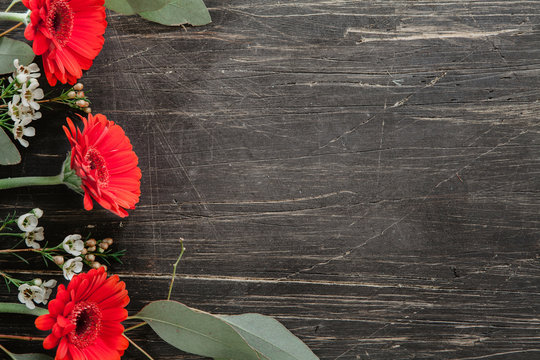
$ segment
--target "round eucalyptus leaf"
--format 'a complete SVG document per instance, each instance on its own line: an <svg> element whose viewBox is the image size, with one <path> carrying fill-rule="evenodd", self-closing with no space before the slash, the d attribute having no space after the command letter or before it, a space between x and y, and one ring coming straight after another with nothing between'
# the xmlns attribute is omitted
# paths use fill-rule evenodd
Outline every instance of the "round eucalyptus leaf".
<svg viewBox="0 0 540 360"><path fill-rule="evenodd" d="M248 345L244 339L226 322L211 314L190 308L178 302L166 300L152 302L132 317L143 320L148 323L157 334L165 341L181 350L198 355L220 359L255 360L265 359Z"/></svg>
<svg viewBox="0 0 540 360"><path fill-rule="evenodd" d="M292 360L318 360L318 358L305 344L274 318L257 314L252 313L248 314L229 316L221 316L219 317L232 325L237 331L248 343L252 347L257 351L269 359Z"/></svg>
<svg viewBox="0 0 540 360"><path fill-rule="evenodd" d="M0 129L0 165L13 165L18 164L21 160L20 154L18 150L10 138L1 127Z"/></svg>
<svg viewBox="0 0 540 360"><path fill-rule="evenodd" d="M105 0L105 6L109 9L122 14L129 15L137 14L142 12L149 11L154 11L162 8L172 1L170 0L109 0Z"/></svg>
<svg viewBox="0 0 540 360"><path fill-rule="evenodd" d="M19 63L23 65L27 65L31 63L35 56L35 55L32 49L27 43L20 41L11 39L4 36L0 38L0 74L12 73L15 69L13 63L14 59L19 59Z"/></svg>
<svg viewBox="0 0 540 360"><path fill-rule="evenodd" d="M8 353L8 354L12 360L53 360L53 358L45 354L38 353L18 354L12 353Z"/></svg>
<svg viewBox="0 0 540 360"><path fill-rule="evenodd" d="M148 20L168 26L178 26L184 24L189 24L195 26L205 25L211 22L211 18L208 10L202 0L174 0L164 7L156 11L146 12L141 12L140 16Z"/></svg>

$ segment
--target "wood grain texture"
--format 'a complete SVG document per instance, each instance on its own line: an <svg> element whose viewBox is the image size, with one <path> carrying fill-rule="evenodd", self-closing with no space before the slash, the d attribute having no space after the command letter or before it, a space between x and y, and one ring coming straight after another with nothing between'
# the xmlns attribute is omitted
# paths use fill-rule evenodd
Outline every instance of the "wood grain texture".
<svg viewBox="0 0 540 360"><path fill-rule="evenodd" d="M166 297L171 266L179 252L178 237L185 238L186 254L181 263L173 298L210 312L230 314L258 312L278 318L322 359L534 359L540 357L540 228L539 215L540 5L538 1L405 1L314 0L290 1L208 0L213 24L184 30L156 25L137 18L109 13L105 47L84 79L96 112L102 112L122 125L135 146L143 173L141 202L125 221L99 209L89 212L82 211L82 199L62 187L26 189L1 193L1 212L38 206L46 211L44 222L50 242L76 231L114 237L128 252L124 264L112 267L128 283L133 313L149 301ZM69 148L60 130L65 113L51 111L36 125L38 133L19 166L0 169L0 175L53 174ZM158 359L197 359L163 344L147 329L138 329L133 338ZM31 267L0 258L0 267L22 276L31 276ZM0 318L23 333L33 332L23 319ZM135 349L129 349L126 359L144 359ZM14 295L1 292L0 301L14 300ZM8 343L17 351L27 344Z"/></svg>

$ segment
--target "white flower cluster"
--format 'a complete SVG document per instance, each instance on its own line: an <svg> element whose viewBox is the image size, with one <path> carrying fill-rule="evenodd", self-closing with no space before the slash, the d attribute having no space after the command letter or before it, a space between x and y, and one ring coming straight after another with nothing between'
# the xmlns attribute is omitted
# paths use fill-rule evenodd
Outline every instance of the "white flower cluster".
<svg viewBox="0 0 540 360"><path fill-rule="evenodd" d="M32 281L28 283L21 284L18 288L19 292L18 297L19 301L24 304L30 309L35 309L35 304L47 304L49 298L52 293L52 289L56 286L57 282L56 280L50 280L44 283L41 279L37 278Z"/></svg>
<svg viewBox="0 0 540 360"><path fill-rule="evenodd" d="M36 79L40 76L38 64L33 63L27 66L20 65L18 59L14 60L15 71L13 77L9 77L10 84L19 92L13 96L12 100L8 104L8 113L14 122L13 133L14 138L19 141L22 146L28 147L29 143L23 136L30 137L35 136L35 128L27 126L34 120L41 118L41 113L37 111L40 109L40 104L36 101L44 98L44 94L43 90L39 88L39 83Z"/></svg>
<svg viewBox="0 0 540 360"><path fill-rule="evenodd" d="M40 249L40 244L36 242L44 240L44 227L38 227L38 219L43 216L43 212L40 208L36 208L27 213L22 215L18 218L17 223L20 230L25 232L24 237L25 242L27 246L36 249Z"/></svg>
<svg viewBox="0 0 540 360"><path fill-rule="evenodd" d="M81 272L83 268L83 261L80 256L85 246L83 241L81 235L77 234L73 234L67 236L62 243L64 250L75 257L67 260L62 267L64 276L67 280L71 280L76 274Z"/></svg>

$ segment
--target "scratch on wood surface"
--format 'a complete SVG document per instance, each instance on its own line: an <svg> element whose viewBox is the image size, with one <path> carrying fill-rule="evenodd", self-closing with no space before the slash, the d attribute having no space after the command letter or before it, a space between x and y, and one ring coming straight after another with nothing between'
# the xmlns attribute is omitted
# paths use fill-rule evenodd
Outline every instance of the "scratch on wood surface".
<svg viewBox="0 0 540 360"><path fill-rule="evenodd" d="M408 217L411 213L410 212L385 228L383 230L367 239L361 243L353 247L341 254L333 257L324 261L317 263L307 268L301 269L293 273L288 275L284 278L279 279L289 279L298 275L302 273L308 272L314 269L328 264L335 261L343 259L348 256L354 251L359 249L363 247L369 243L373 240L378 238L384 235L387 231L400 223Z"/></svg>
<svg viewBox="0 0 540 360"><path fill-rule="evenodd" d="M392 105L391 108L395 108L404 105L410 98L421 90L432 87L435 85L442 79L446 76L447 72L446 71L436 77L421 89L415 92L408 95L404 98Z"/></svg>
<svg viewBox="0 0 540 360"><path fill-rule="evenodd" d="M367 34L358 41L360 43L380 41L413 41L418 40L441 39L463 38L466 39L482 39L486 37L522 32L522 29L507 29L503 30L486 32L478 31L452 31L430 32L424 32L417 34L413 34L403 35L396 32L391 32L375 31L367 29L348 27L343 36L347 37L350 33Z"/></svg>
<svg viewBox="0 0 540 360"><path fill-rule="evenodd" d="M452 360L476 360L493 358L497 358L505 355L518 354L526 353L531 352L540 352L540 348L534 348L532 349L525 349L513 351L502 352L489 354L480 356L470 357L465 357L455 358Z"/></svg>
<svg viewBox="0 0 540 360"><path fill-rule="evenodd" d="M363 247L373 240L382 236L390 229L396 226L409 217L414 211L410 211L405 215L396 221L395 221L378 233L367 239L361 243L349 249L341 254L315 264L307 268L301 269L285 277L285 279L289 279L303 273L308 272L314 269L328 264L332 262L346 258L354 251ZM479 159L508 144L519 137L529 132L529 128L526 128L516 135L511 137L505 141L480 154L467 164L458 169L453 171L451 176L446 178L435 185L431 189L422 199L421 203L424 203L436 189L454 177L456 173L459 173L471 166Z"/></svg>
<svg viewBox="0 0 540 360"><path fill-rule="evenodd" d="M141 55L157 47L157 45L153 45L155 46L150 46L145 49L120 58L116 59L113 61L106 64L102 65L102 67L107 67L120 62L128 60L135 57L139 58L143 58Z"/></svg>
<svg viewBox="0 0 540 360"><path fill-rule="evenodd" d="M286 203L307 201L314 200L324 199L330 197L343 194L356 195L356 193L351 191L345 190L338 191L324 194L322 194L313 196L297 198L285 199L273 200L235 201L211 202L206 202L203 204L212 205L244 205L265 204ZM192 204L189 202L184 202L181 204ZM198 205L202 202L197 202Z"/></svg>
<svg viewBox="0 0 540 360"><path fill-rule="evenodd" d="M364 125L368 124L370 122L377 117L380 113L376 113L378 114L373 115L366 120L362 122L338 136L332 139L325 144L321 146L319 146L319 150L320 150L341 139L345 136L350 134L354 132Z"/></svg>

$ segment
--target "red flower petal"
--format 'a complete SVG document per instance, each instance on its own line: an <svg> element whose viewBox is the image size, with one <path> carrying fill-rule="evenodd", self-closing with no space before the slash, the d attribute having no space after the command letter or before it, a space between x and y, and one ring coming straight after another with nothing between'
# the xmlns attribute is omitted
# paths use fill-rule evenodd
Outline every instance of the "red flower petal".
<svg viewBox="0 0 540 360"><path fill-rule="evenodd" d="M102 114L90 115L88 119L81 117L85 128L81 131L75 128L71 119L67 119L67 126L63 127L72 148L71 161L71 167L82 180L82 187L85 193L84 200L84 208L90 211L93 207L93 200L97 201L101 206L122 217L128 216L126 209L134 209L139 200L141 171L138 167L138 158L132 149L132 145L121 127L110 121Z"/></svg>
<svg viewBox="0 0 540 360"><path fill-rule="evenodd" d="M121 323L127 316L127 311L123 308L129 301L125 285L117 276L108 277L103 268L74 276L66 291L60 285L57 298L49 303L49 314L38 317L35 322L39 329L53 329L52 333L46 337L43 344L45 349L51 349L58 346L55 360L119 360L129 344L123 335L124 328ZM54 301L55 314L51 313L51 305ZM115 304L114 308L111 304Z"/></svg>
<svg viewBox="0 0 540 360"><path fill-rule="evenodd" d="M27 39L33 41L33 50L38 55L43 55L43 62L44 72L50 85L54 86L57 81L73 84L82 76L82 71L90 68L94 59L102 49L104 41L103 35L107 25L104 4L104 0L24 0L23 4L31 11L30 22L27 26L24 34Z"/></svg>
<svg viewBox="0 0 540 360"><path fill-rule="evenodd" d="M44 315L40 316L35 320L35 325L37 329L44 330L50 330L55 323L56 321L55 317L49 314Z"/></svg>

